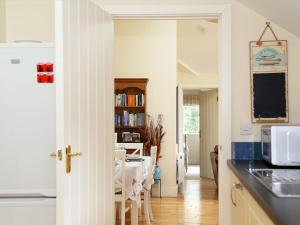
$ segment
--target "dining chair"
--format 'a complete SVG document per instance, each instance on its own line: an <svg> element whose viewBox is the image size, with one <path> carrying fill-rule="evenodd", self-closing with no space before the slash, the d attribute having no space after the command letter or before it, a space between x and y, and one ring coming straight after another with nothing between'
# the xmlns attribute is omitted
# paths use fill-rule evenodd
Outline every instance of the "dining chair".
<svg viewBox="0 0 300 225"><path fill-rule="evenodd" d="M143 156L143 148L137 148L135 151L128 155L131 156L129 155L133 156L131 155Z"/></svg>
<svg viewBox="0 0 300 225"><path fill-rule="evenodd" d="M119 164L118 165L120 166L121 176L121 181L116 179L115 180L115 202L120 203L120 211L121 225L125 225L125 214L131 209L131 205L128 207L126 207L126 201L129 199L127 195L126 195L125 176L125 164L126 154L126 150L115 150L115 158L114 156L115 161L115 165Z"/></svg>
<svg viewBox="0 0 300 225"><path fill-rule="evenodd" d="M154 221L153 212L152 214L151 197L151 187L154 183L154 175L156 163L157 150L157 146L151 146L150 153L151 151L151 164L149 168L148 175L145 180L143 185L144 201L144 212L146 219L147 224L150 225L151 225L151 221Z"/></svg>

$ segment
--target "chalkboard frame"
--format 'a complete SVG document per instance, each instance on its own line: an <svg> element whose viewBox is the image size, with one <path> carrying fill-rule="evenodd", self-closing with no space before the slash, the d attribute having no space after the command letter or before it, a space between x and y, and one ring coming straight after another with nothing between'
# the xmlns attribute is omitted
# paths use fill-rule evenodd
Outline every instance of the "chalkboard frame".
<svg viewBox="0 0 300 225"><path fill-rule="evenodd" d="M288 107L289 109L288 98L288 55L287 40L277 40L275 41L263 41L259 42L255 41L251 41L249 45L250 51L250 77L251 99L251 117L252 123L289 123L289 112ZM255 112L255 106L257 101L254 94L254 75L261 74L271 74L267 76L277 76L277 74L282 74L283 72L285 75L285 87L284 96L280 96L285 99L285 116L277 117L272 117L256 116L257 112ZM273 66L268 65L266 66L262 65L258 65L255 63L257 60L258 51L260 51L270 47L276 49L281 53L282 57L281 61Z"/></svg>

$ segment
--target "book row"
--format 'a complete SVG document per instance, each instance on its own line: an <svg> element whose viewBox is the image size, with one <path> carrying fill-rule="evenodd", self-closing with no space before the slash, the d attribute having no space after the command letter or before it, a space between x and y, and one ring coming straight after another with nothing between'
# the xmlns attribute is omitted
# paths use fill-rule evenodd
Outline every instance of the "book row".
<svg viewBox="0 0 300 225"><path fill-rule="evenodd" d="M115 97L115 106L126 106L133 107L140 106L144 106L144 94L134 95L120 94L116 94Z"/></svg>
<svg viewBox="0 0 300 225"><path fill-rule="evenodd" d="M128 111L124 110L122 115L116 114L115 115L115 126L118 127L140 127L144 126L144 113L129 113Z"/></svg>

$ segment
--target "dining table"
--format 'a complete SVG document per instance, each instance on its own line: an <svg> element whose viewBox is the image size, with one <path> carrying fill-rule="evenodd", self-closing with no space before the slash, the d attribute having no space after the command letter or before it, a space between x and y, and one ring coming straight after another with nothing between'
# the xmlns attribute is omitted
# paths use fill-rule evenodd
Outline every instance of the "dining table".
<svg viewBox="0 0 300 225"><path fill-rule="evenodd" d="M129 155L125 161L125 183L126 195L131 201L132 206L131 211L131 225L138 225L138 209L141 204L141 192L143 188L143 181L147 178L151 164L151 156L135 156ZM121 167L118 163L115 167L115 180L120 182L122 173Z"/></svg>

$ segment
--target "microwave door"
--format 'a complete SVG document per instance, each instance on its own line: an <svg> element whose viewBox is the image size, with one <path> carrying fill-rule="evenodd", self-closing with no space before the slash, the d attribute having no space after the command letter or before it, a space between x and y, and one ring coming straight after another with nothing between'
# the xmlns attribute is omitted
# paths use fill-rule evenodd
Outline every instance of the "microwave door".
<svg viewBox="0 0 300 225"><path fill-rule="evenodd" d="M266 160L271 162L271 138L270 131L269 129L267 130L262 130L262 157Z"/></svg>

